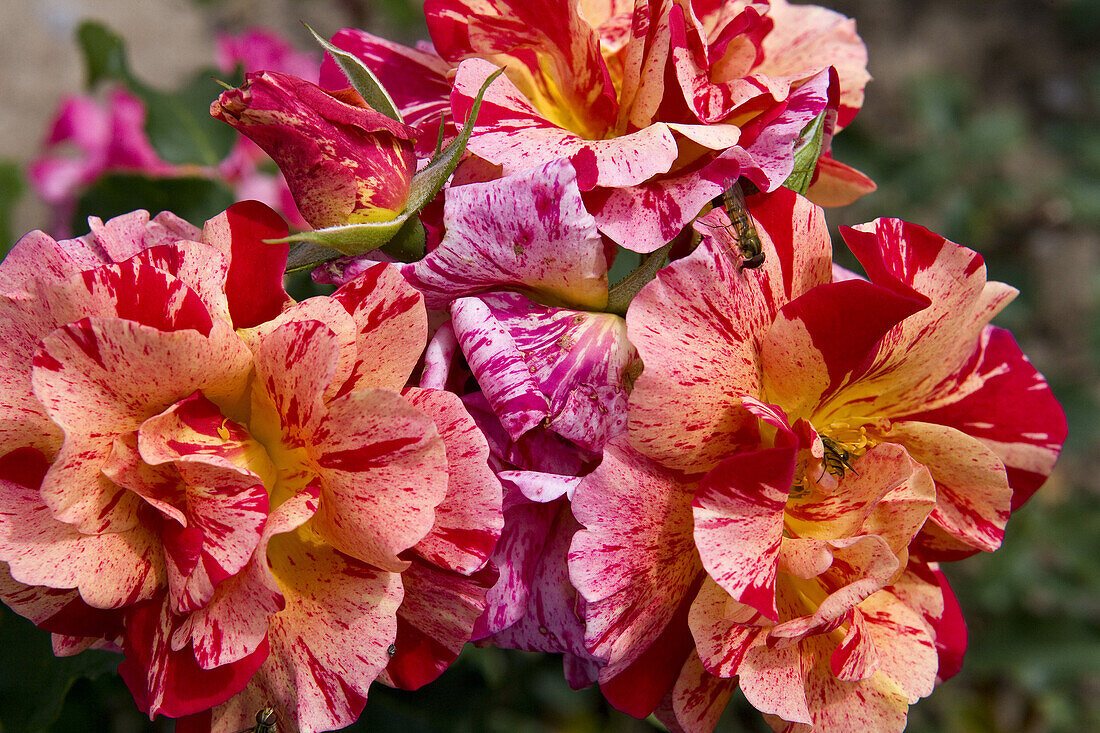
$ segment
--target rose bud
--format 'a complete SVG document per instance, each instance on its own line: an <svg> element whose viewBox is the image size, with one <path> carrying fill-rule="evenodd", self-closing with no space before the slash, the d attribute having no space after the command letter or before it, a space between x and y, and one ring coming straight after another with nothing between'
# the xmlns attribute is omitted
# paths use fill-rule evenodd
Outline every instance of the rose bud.
<svg viewBox="0 0 1100 733"><path fill-rule="evenodd" d="M211 115L232 125L270 155L282 171L303 218L314 228L392 220L404 209L416 167L413 129L372 109L354 89L331 92L291 75L274 72L249 73L240 89L226 90L211 106Z"/></svg>

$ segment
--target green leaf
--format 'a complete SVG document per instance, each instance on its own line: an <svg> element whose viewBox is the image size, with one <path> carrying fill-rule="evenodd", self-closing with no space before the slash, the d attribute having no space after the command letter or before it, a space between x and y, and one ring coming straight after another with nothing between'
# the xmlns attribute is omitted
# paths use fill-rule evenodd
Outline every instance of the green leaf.
<svg viewBox="0 0 1100 733"><path fill-rule="evenodd" d="M214 70L202 70L188 84L179 89L169 93L150 88L133 79L129 87L142 98L146 108L145 131L160 157L173 164L196 164L213 167L229 155L238 138L238 133L230 126L212 117L209 112L210 103L218 94L220 88L213 78Z"/></svg>
<svg viewBox="0 0 1100 733"><path fill-rule="evenodd" d="M233 192L220 182L199 177L152 178L138 174L109 174L99 178L79 199L73 222L73 232L87 232L87 216L97 216L104 220L137 209L145 209L153 215L165 210L171 211L197 226L229 207L236 200Z"/></svg>
<svg viewBox="0 0 1100 733"><path fill-rule="evenodd" d="M326 51L330 54L347 77L352 86L372 108L399 122L403 121L397 106L385 88L369 68L357 57L334 46L318 34L307 24L303 24Z"/></svg>
<svg viewBox="0 0 1100 733"><path fill-rule="evenodd" d="M825 112L822 112L809 123L802 131L797 142L794 154L794 167L792 173L784 182L784 186L804 196L811 183L818 159L822 152Z"/></svg>
<svg viewBox="0 0 1100 733"><path fill-rule="evenodd" d="M67 694L74 681L82 676L92 678L114 670L122 659L121 655L99 650L90 650L71 657L55 658L52 653L49 634L36 628L27 620L0 606L0 647L3 651L6 663L0 666L0 727L10 733L35 732L45 730L57 717Z"/></svg>
<svg viewBox="0 0 1100 733"><path fill-rule="evenodd" d="M129 68L123 39L100 23L86 21L78 28L77 39L83 54L90 89L104 81L120 82L141 99L146 109L145 132L161 159L176 165L191 164L214 166L230 154L238 134L233 128L210 116L208 108L220 89L212 77L214 70L202 70L182 88L169 92L151 87L136 77ZM243 77L237 72L233 81L239 84Z"/></svg>
<svg viewBox="0 0 1100 733"><path fill-rule="evenodd" d="M89 89L93 89L101 82L107 80L120 81L129 83L132 78L128 65L125 44L122 38L103 25L93 21L85 21L77 29L77 41L83 56L87 79L86 84Z"/></svg>
<svg viewBox="0 0 1100 733"><path fill-rule="evenodd" d="M16 204L23 194L25 187L19 166L11 161L1 161L0 166L0 257L4 256L14 242L13 221L13 212Z"/></svg>
<svg viewBox="0 0 1100 733"><path fill-rule="evenodd" d="M423 170L413 178L410 195L404 211L395 219L385 222L336 226L294 234L281 241L315 243L347 255L363 254L378 248L402 234L394 249L405 262L423 257L423 232L418 222L412 223L416 213L434 198L457 166L472 132L483 96L492 82L502 73L502 68L486 79L475 100L465 125L456 139ZM297 270L306 266L295 264Z"/></svg>
<svg viewBox="0 0 1100 733"><path fill-rule="evenodd" d="M456 168L465 150L477 118L482 100L490 85L503 73L505 69L499 69L487 78L476 96L467 120L459 134L440 154L436 156L426 168L414 176L406 211L418 211L433 199Z"/></svg>

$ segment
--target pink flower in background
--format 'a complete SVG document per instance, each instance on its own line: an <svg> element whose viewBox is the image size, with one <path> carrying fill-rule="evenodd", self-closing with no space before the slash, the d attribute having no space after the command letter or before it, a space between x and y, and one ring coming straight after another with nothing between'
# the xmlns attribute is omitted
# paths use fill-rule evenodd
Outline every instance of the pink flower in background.
<svg viewBox="0 0 1100 733"><path fill-rule="evenodd" d="M417 162L413 148L414 130L371 108L353 89L330 93L309 82L287 74L265 72L247 75L245 83L238 89L223 92L211 106L211 115L228 123L267 152L282 169L302 216L315 228L393 220L405 208Z"/></svg>
<svg viewBox="0 0 1100 733"><path fill-rule="evenodd" d="M444 670L470 635L497 574L484 568L502 527L500 485L487 464L488 446L456 395L405 386L427 338L423 298L388 264L371 267L331 295L294 303L282 288L287 246L263 243L286 234L285 224L264 205L245 201L212 220L201 231L169 214L135 212L104 223L92 219L92 234L60 243L37 231L22 238L0 268L0 329L8 346L0 367L0 554L8 569L0 591L8 604L54 634L56 652L70 654L90 646L121 648L127 657L119 669L142 710L229 732L253 723L256 710L274 704L282 724L306 731L328 730L353 723L375 678L404 687L418 687Z"/></svg>
<svg viewBox="0 0 1100 733"><path fill-rule="evenodd" d="M866 81L866 52L849 19L822 8L785 3L684 2L583 4L554 2L429 0L424 7L437 55L422 49L408 49L350 28L336 33L332 42L362 58L392 92L408 123L421 130L421 140L432 140L442 112L462 123L485 79L502 65L508 76L493 83L486 96L467 150L508 174L566 156L573 163L587 205L603 233L624 247L648 253L673 238L712 198L743 174L764 191L778 187L792 171L794 144L805 125L819 113L830 109L828 135L850 120L860 106ZM851 200L874 187L866 178L827 157L821 168L832 201ZM322 64L322 85L342 89L347 83L332 61Z"/></svg>
<svg viewBox="0 0 1100 733"><path fill-rule="evenodd" d="M751 202L768 257L760 270L741 270L727 251L736 244L716 214L698 226L708 236L696 252L664 269L635 299L628 314L628 330L645 366L630 399L629 437L612 442L600 467L577 487L572 507L584 528L573 541L569 574L585 601L588 649L608 663L599 675L604 694L633 714L647 715L662 703L662 715L686 730L710 730L731 694L734 676L748 700L764 713L827 730L902 729L908 705L931 692L941 660L948 675L957 668L960 621L950 592L929 563L999 547L1008 515L1044 482L1065 440L1065 417L1046 384L1006 332L987 323L1015 294L1007 285L987 281L980 256L912 224L884 219L843 232L870 277L833 280L830 239L820 210L790 192L778 192ZM657 667L664 675L641 684L642 670Z"/></svg>
<svg viewBox="0 0 1100 733"><path fill-rule="evenodd" d="M43 153L28 166L29 180L40 197L55 209L50 231L60 237L71 235L70 224L81 190L106 173L115 172L141 173L155 177L202 175L224 181L233 188L238 200L257 199L276 209L296 227L306 226L280 173L260 170L266 155L246 139L240 138L229 156L213 169L175 165L160 158L144 131L146 112L141 99L122 88L109 89L104 100L90 95L72 95L63 99L43 143ZM269 70L287 72L315 82L319 76L317 54L299 51L273 32L261 29L251 29L239 35L219 34L216 44L216 63L223 73L230 74L240 65L247 71Z"/></svg>

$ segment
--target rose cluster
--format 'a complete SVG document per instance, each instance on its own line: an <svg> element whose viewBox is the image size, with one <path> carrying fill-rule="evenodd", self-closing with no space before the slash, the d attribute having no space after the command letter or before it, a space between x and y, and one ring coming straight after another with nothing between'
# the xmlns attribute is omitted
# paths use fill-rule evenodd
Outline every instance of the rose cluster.
<svg viewBox="0 0 1100 733"><path fill-rule="evenodd" d="M426 227L428 246L341 257L332 250L312 276L336 291L295 303L282 284L289 254L287 225L262 203L240 202L199 229L168 213L90 220L90 234L61 242L36 231L23 238L0 267L0 328L8 345L0 366L0 596L52 636L59 656L94 647L122 652L121 672L142 711L181 718L181 729L235 731L271 716L287 728L313 732L350 725L365 706L372 681L413 690L442 674L466 642L561 654L572 687L596 684L615 708L689 732L712 730L736 688L778 730L902 730L909 706L959 670L967 638L961 610L939 565L1000 546L1008 518L1046 481L1066 437L1065 417L1047 385L1006 331L989 324L1016 290L988 279L981 255L913 224L884 218L842 232L863 273L835 266L823 206L846 204L875 185L831 155L830 142L861 107L867 54L849 19L819 7L772 2L429 0L424 4L433 45L410 49L352 28L334 34L316 82L271 69L254 72L210 107L279 164L306 222L345 241L393 221ZM447 144L458 165L432 203L421 195ZM615 284L611 266L646 254Z"/></svg>

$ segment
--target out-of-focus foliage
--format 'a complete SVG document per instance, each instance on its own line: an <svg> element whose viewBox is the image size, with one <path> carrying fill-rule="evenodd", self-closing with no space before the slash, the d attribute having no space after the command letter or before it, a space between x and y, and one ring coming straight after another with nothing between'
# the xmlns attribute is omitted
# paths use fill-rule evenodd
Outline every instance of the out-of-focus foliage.
<svg viewBox="0 0 1100 733"><path fill-rule="evenodd" d="M25 187L22 173L18 165L11 161L0 161L0 256L5 255L14 241L16 234L13 230L12 216L14 207L24 193Z"/></svg>

